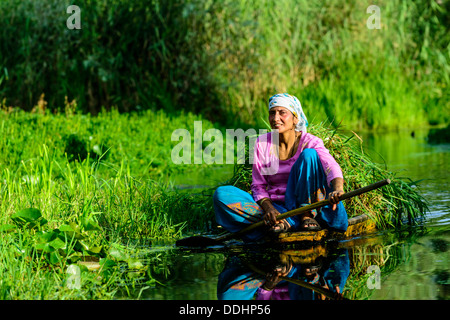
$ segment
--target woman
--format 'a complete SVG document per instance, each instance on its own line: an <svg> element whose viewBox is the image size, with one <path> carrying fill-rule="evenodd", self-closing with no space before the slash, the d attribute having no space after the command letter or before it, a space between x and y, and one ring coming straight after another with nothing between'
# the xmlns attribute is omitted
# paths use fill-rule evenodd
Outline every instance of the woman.
<svg viewBox="0 0 450 320"><path fill-rule="evenodd" d="M322 140L308 133L306 129L308 123L298 99L294 96L284 93L272 96L269 100L269 122L273 131L258 137L255 145L252 172L252 195L233 186L223 186L218 188L214 194L214 206L217 223L231 232L236 232L250 224L263 219L272 232L301 231L319 230L323 227L345 232L347 228L347 214L344 207L339 198L343 193L343 177L341 169L324 145ZM275 220L279 214L325 199L325 196L333 204L279 221ZM244 236L244 240L254 241L262 237L266 233L262 230L256 230Z"/></svg>

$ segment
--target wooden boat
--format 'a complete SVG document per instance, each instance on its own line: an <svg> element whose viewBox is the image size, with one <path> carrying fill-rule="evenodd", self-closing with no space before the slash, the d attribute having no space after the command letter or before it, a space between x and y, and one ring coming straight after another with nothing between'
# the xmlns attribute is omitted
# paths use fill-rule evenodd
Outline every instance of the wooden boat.
<svg viewBox="0 0 450 320"><path fill-rule="evenodd" d="M347 232L340 234L336 232L325 230L314 232L305 232L287 233L279 235L275 241L279 243L309 241L319 241L331 237L342 238L354 236L375 229L375 224L371 222L368 216L363 214L359 216L349 219L349 226ZM241 230L234 233L228 233L214 238L200 235L196 235L182 239L176 241L176 246L193 247L202 247L219 245L228 240L237 238L254 229L264 226L264 220L259 221L249 225ZM284 219L331 204L329 200L325 199L305 206L288 211L277 216L277 220ZM390 179L385 179L359 189L346 193L339 197L340 201L377 189L390 183Z"/></svg>
<svg viewBox="0 0 450 320"><path fill-rule="evenodd" d="M276 240L279 243L293 243L309 241L312 242L318 242L326 240L334 239L339 240L344 239L348 239L360 235L372 232L377 229L374 221L370 219L369 215L363 214L348 219L348 227L345 233L324 229L317 231L310 231L288 232L279 234Z"/></svg>

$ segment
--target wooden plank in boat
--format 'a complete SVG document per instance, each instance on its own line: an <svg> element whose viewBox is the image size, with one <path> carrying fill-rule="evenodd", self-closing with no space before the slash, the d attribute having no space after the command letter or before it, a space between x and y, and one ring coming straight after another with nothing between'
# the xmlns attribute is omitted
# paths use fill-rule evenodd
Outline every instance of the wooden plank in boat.
<svg viewBox="0 0 450 320"><path fill-rule="evenodd" d="M344 239L371 232L376 229L375 223L365 214L348 219L348 223L349 225L345 233L327 230L328 229L323 229L319 231L305 231L293 232L281 233L278 238L277 241L281 243L294 242L312 241L317 242L327 239Z"/></svg>

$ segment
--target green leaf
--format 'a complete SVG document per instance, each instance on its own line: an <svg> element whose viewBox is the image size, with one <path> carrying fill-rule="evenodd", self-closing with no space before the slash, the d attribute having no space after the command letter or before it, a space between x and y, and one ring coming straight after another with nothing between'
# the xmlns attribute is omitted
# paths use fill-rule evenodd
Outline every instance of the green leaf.
<svg viewBox="0 0 450 320"><path fill-rule="evenodd" d="M93 217L90 218L85 220L84 223L84 230L87 231L101 231L101 229L100 227Z"/></svg>
<svg viewBox="0 0 450 320"><path fill-rule="evenodd" d="M35 208L27 208L29 209L24 209L19 211L14 214L13 214L11 218L21 218L29 222L33 221L37 221L42 215L40 210Z"/></svg>
<svg viewBox="0 0 450 320"><path fill-rule="evenodd" d="M27 222L31 222L36 221L43 216L40 211L40 210L33 208L27 208L29 209L24 209L19 211L13 215L12 216L11 218L14 220L18 220L19 219Z"/></svg>
<svg viewBox="0 0 450 320"><path fill-rule="evenodd" d="M60 262L61 260L61 259L57 251L53 251L55 252L50 252L49 255L49 260L51 264L56 264Z"/></svg>
<svg viewBox="0 0 450 320"><path fill-rule="evenodd" d="M56 249L66 249L66 243L59 238L58 237L56 238L50 242L49 241L49 245Z"/></svg>
<svg viewBox="0 0 450 320"><path fill-rule="evenodd" d="M16 229L16 226L15 225L7 224L3 224L5 225L0 225L0 232L10 232Z"/></svg>
<svg viewBox="0 0 450 320"><path fill-rule="evenodd" d="M125 261L129 258L128 254L117 245L114 245L114 243L109 251L110 256L120 261Z"/></svg>
<svg viewBox="0 0 450 320"><path fill-rule="evenodd" d="M89 251L89 246L85 241L81 240L80 241L79 239L78 244L81 245L82 250L87 251Z"/></svg>
<svg viewBox="0 0 450 320"><path fill-rule="evenodd" d="M95 247L91 247L89 248L89 252L93 254L97 254L101 252L102 248L102 246L97 246Z"/></svg>
<svg viewBox="0 0 450 320"><path fill-rule="evenodd" d="M69 239L75 238L75 239L79 240L84 239L84 237L81 232L80 227L75 224L75 223L72 222L68 224L64 224L59 227L58 230L66 234Z"/></svg>
<svg viewBox="0 0 450 320"><path fill-rule="evenodd" d="M70 259L71 262L74 263L82 259L84 255L80 252L74 251L66 258Z"/></svg>
<svg viewBox="0 0 450 320"><path fill-rule="evenodd" d="M141 269L145 269L145 267L139 259L135 258L131 258L127 261L129 269L135 269L139 270Z"/></svg>
<svg viewBox="0 0 450 320"><path fill-rule="evenodd" d="M50 253L55 251L55 247L54 249L49 243L39 243L35 245L36 250L45 252L46 253Z"/></svg>
<svg viewBox="0 0 450 320"><path fill-rule="evenodd" d="M86 211L82 216L81 219L81 223L85 231L101 231L101 229L97 222L96 218L95 217L96 214L100 214L102 212L92 212L88 214Z"/></svg>
<svg viewBox="0 0 450 320"><path fill-rule="evenodd" d="M42 226L43 225L47 223L47 220L43 219L40 210L39 210L35 208L28 208L19 211L12 215L11 218L17 225L23 226L27 225L28 227L32 228L38 225L38 224Z"/></svg>
<svg viewBox="0 0 450 320"><path fill-rule="evenodd" d="M75 231L70 225L64 224L62 225L58 228L61 232L75 232Z"/></svg>
<svg viewBox="0 0 450 320"><path fill-rule="evenodd" d="M36 241L39 243L47 243L53 240L57 237L57 233L53 231L47 232L49 231L41 231L36 233Z"/></svg>
<svg viewBox="0 0 450 320"><path fill-rule="evenodd" d="M127 273L127 277L131 279L137 279L143 276L143 273L140 271L130 271Z"/></svg>

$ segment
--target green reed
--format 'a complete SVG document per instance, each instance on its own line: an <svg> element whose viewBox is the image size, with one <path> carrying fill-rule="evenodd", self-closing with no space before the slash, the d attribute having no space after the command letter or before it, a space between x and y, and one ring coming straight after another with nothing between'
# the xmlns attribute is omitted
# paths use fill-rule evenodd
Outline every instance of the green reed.
<svg viewBox="0 0 450 320"><path fill-rule="evenodd" d="M379 1L381 29L367 29L366 22L370 15L366 11L370 4L361 0L336 1L274 0L250 1L151 0L136 2L120 0L82 1L82 30L65 29L67 2L56 1L8 0L0 2L0 11L3 23L0 29L0 97L6 107L15 106L31 111L44 93L47 104L42 103L40 107L62 111L63 101L71 101L73 110L94 113L117 106L120 111L162 109L169 113L182 109L202 114L209 119L235 128L243 123L259 126L259 115L265 110L268 97L275 93L287 91L298 96L308 116L318 121L343 120L353 128L389 128L410 127L449 122L448 88L450 69L447 1L424 0L418 1Z"/></svg>

